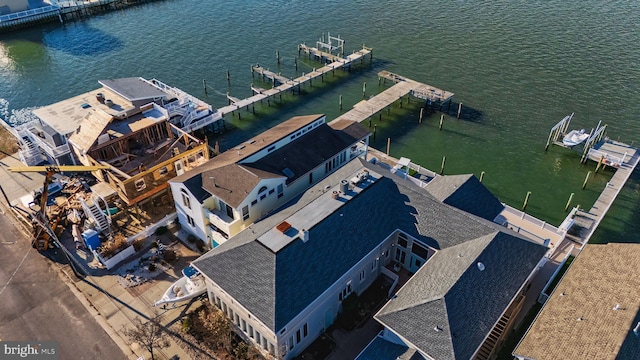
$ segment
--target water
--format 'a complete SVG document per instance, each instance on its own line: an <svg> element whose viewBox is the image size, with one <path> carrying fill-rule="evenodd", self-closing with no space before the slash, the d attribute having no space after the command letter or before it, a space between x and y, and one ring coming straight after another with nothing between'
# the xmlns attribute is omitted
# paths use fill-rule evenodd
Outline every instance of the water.
<svg viewBox="0 0 640 360"><path fill-rule="evenodd" d="M414 103L374 121L378 129L373 145L383 151L390 136L392 156L405 156L438 172L446 155L445 174L486 172L484 183L503 201L519 209L528 190L532 192L527 211L557 226L565 216L564 207L571 193L575 193L573 203L589 209L610 177L610 170L591 177L586 190L580 189L587 172L594 169L596 164L581 165L578 153L555 147L543 151L550 128L565 115L576 112L571 128L593 128L599 120L609 124L608 136L622 141L640 143L640 123L635 119L640 110L640 48L636 47L640 34L640 5L634 2L612 2L589 0L580 2L478 1L427 3L419 1L322 1L283 0L204 3L191 0L165 0L64 24L52 24L11 34L0 35L0 97L8 101L10 110L46 105L98 87L97 79L133 76L154 77L178 87L218 107L226 105L226 93L241 98L250 95L250 82L266 87L250 76L250 65L257 63L293 77L320 65L305 59L300 59L297 73L292 64L298 42L312 44L326 31L345 38L348 53L364 44L374 48L374 62L350 74L337 73L302 97L285 96L282 104L256 107L257 117L244 113L241 121L231 120L232 131L211 137L225 149L293 115L325 112L330 120L339 115L338 98L343 95L344 111L362 99L362 84L367 81L367 97L385 89L377 85L377 72L384 69L454 92L454 100L465 105L461 120L455 120L456 103L445 116L443 131L438 131L439 112L431 115L418 124L419 106ZM595 235L593 241L640 241L640 176L637 170ZM281 66L276 65L275 51L280 50ZM202 79L207 79L208 95L203 92ZM226 70L231 74L231 83L227 85Z"/></svg>

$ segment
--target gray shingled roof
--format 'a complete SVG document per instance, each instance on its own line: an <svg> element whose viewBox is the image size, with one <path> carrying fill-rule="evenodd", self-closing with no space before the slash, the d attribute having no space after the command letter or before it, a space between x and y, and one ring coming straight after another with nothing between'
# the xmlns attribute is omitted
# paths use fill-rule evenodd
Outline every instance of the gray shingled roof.
<svg viewBox="0 0 640 360"><path fill-rule="evenodd" d="M453 175L436 177L428 183L425 189L436 198L445 203L475 215L491 221L505 209L501 202L483 185L479 181L473 174L466 174L464 175Z"/></svg>
<svg viewBox="0 0 640 360"><path fill-rule="evenodd" d="M426 360L415 349L411 349L405 346L388 341L381 337L377 336L359 355L355 360Z"/></svg>
<svg viewBox="0 0 640 360"><path fill-rule="evenodd" d="M310 240L305 243L298 239L292 242L277 253L272 252L254 240L320 195L327 184L337 186L340 180L349 178L362 168L363 163L358 160L348 164L314 187L303 196L273 216L253 225L230 240L194 262L196 267L221 287L274 331L281 329L341 276L377 246L388 235L399 228L435 249L444 249L492 234L504 228L485 220L470 215L440 202L409 181L384 177L367 188L337 211L309 230ZM383 172L382 168L367 164L375 171ZM507 235L515 240L516 236Z"/></svg>
<svg viewBox="0 0 640 360"><path fill-rule="evenodd" d="M388 302L375 316L378 321L399 334L419 350L434 358L446 360L471 358L532 271L548 250L540 245L505 232L497 231L491 234L439 251L417 272L397 294L396 298ZM484 264L484 270L480 270L478 262Z"/></svg>
<svg viewBox="0 0 640 360"><path fill-rule="evenodd" d="M184 181L183 184L198 201L202 204L205 200L211 196L208 192L203 189L202 182L202 176L194 176Z"/></svg>
<svg viewBox="0 0 640 360"><path fill-rule="evenodd" d="M251 164L252 167L276 174L285 175L283 171L286 167L293 172L294 176L287 179L287 184L294 181L338 154L345 149L359 141L362 137L353 137L342 131L333 129L325 123L308 134L297 139L259 160ZM353 127L361 129L365 137L369 133L363 125L358 123L352 123Z"/></svg>
<svg viewBox="0 0 640 360"><path fill-rule="evenodd" d="M262 179L273 178L284 178L284 176L267 172L259 169L254 169L247 166L235 164L231 164L222 167L208 170L202 173L200 177L203 189L221 199L234 208L237 208L248 195L259 183Z"/></svg>
<svg viewBox="0 0 640 360"><path fill-rule="evenodd" d="M138 77L131 77L129 78L110 79L104 80L98 80L102 85L112 90L129 101L133 101L145 99L152 99L158 97L168 97L168 94L155 87Z"/></svg>

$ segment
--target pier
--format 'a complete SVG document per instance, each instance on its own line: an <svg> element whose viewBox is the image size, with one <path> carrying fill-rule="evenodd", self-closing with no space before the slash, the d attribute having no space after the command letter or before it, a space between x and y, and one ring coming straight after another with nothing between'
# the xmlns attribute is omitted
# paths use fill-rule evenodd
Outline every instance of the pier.
<svg viewBox="0 0 640 360"><path fill-rule="evenodd" d="M409 96L424 100L430 104L443 104L451 100L454 94L451 92L439 89L432 86L415 81L387 71L381 71L378 75L380 79L391 80L396 84L367 100L364 100L358 103L349 111L332 121L348 120L361 122L374 116L390 106L397 101L402 101L402 97Z"/></svg>
<svg viewBox="0 0 640 360"><path fill-rule="evenodd" d="M257 102L267 101L269 106L272 98L288 91L300 93L300 89L307 84L311 87L313 86L313 81L319 78L322 82L326 74L333 73L338 69L349 69L353 63L358 61L362 62L368 54L371 59L372 49L364 46L362 49L356 51L344 58L339 56L324 52L316 48L309 48L303 44L299 45L299 52L308 49L313 53L333 61L320 68L313 70L294 79L290 79L278 73L273 72L259 65L251 66L252 78L257 74L264 79L269 79L273 86L271 89L263 89L252 85L251 88L255 94L245 99L239 99L226 95L231 104L218 109L223 117L228 114L232 116L238 111L243 108L249 110L249 106L253 106Z"/></svg>
<svg viewBox="0 0 640 360"><path fill-rule="evenodd" d="M573 215L573 226L569 232L567 238L583 246L587 243L597 228L623 187L630 177L640 161L640 152L637 148L621 143L608 140L598 146L591 154L589 158L597 162L602 159L601 153L613 157L618 157L623 161L617 165L615 173L589 211L582 210L577 208L572 211Z"/></svg>

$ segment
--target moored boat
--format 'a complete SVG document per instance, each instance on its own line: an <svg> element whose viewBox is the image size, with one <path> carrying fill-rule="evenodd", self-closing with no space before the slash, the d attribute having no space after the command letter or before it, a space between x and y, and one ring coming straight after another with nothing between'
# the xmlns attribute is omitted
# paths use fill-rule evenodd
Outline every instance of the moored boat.
<svg viewBox="0 0 640 360"><path fill-rule="evenodd" d="M566 146L572 147L579 144L583 142L589 137L589 136L588 132L587 134L584 129L580 129L582 130L573 130L566 134L563 138L563 144Z"/></svg>

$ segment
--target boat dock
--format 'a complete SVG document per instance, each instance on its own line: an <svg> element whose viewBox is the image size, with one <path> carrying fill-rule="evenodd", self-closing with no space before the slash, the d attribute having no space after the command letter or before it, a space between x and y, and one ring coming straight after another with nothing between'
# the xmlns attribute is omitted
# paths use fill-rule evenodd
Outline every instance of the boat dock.
<svg viewBox="0 0 640 360"><path fill-rule="evenodd" d="M237 112L240 117L239 109L245 108L249 111L249 107L258 102L262 102L266 100L269 106L272 98L276 96L280 96L290 90L293 93L300 92L301 87L307 84L311 87L313 86L313 81L319 78L322 82L326 74L333 73L338 69L342 69L349 70L354 62L358 61L362 62L368 54L371 59L372 49L364 46L346 57L342 57L335 55L301 44L298 51L308 51L315 56L319 56L323 59L329 59L333 61L320 68L313 70L294 79L290 79L278 73L273 72L259 65L251 66L252 78L256 74L260 75L264 79L269 79L274 86L270 89L263 89L251 85L252 91L256 94L244 99L238 99L227 95L230 105L217 109L223 117L230 113L232 117Z"/></svg>
<svg viewBox="0 0 640 360"><path fill-rule="evenodd" d="M597 228L623 187L630 177L640 161L640 150L629 145L613 141L607 140L595 147L590 153L589 158L599 163L599 165L606 164L600 160L604 157L617 158L621 160L613 176L604 189L590 210L586 211L579 209L574 209L574 224L566 237L571 240L584 246L589 240Z"/></svg>
<svg viewBox="0 0 640 360"><path fill-rule="evenodd" d="M381 112L395 102L408 95L424 100L432 104L443 104L451 100L454 94L450 92L427 85L387 71L381 71L378 75L380 79L391 80L396 84L367 100L364 100L358 103L349 111L332 121L347 120L361 122L372 117L376 114L381 114Z"/></svg>

